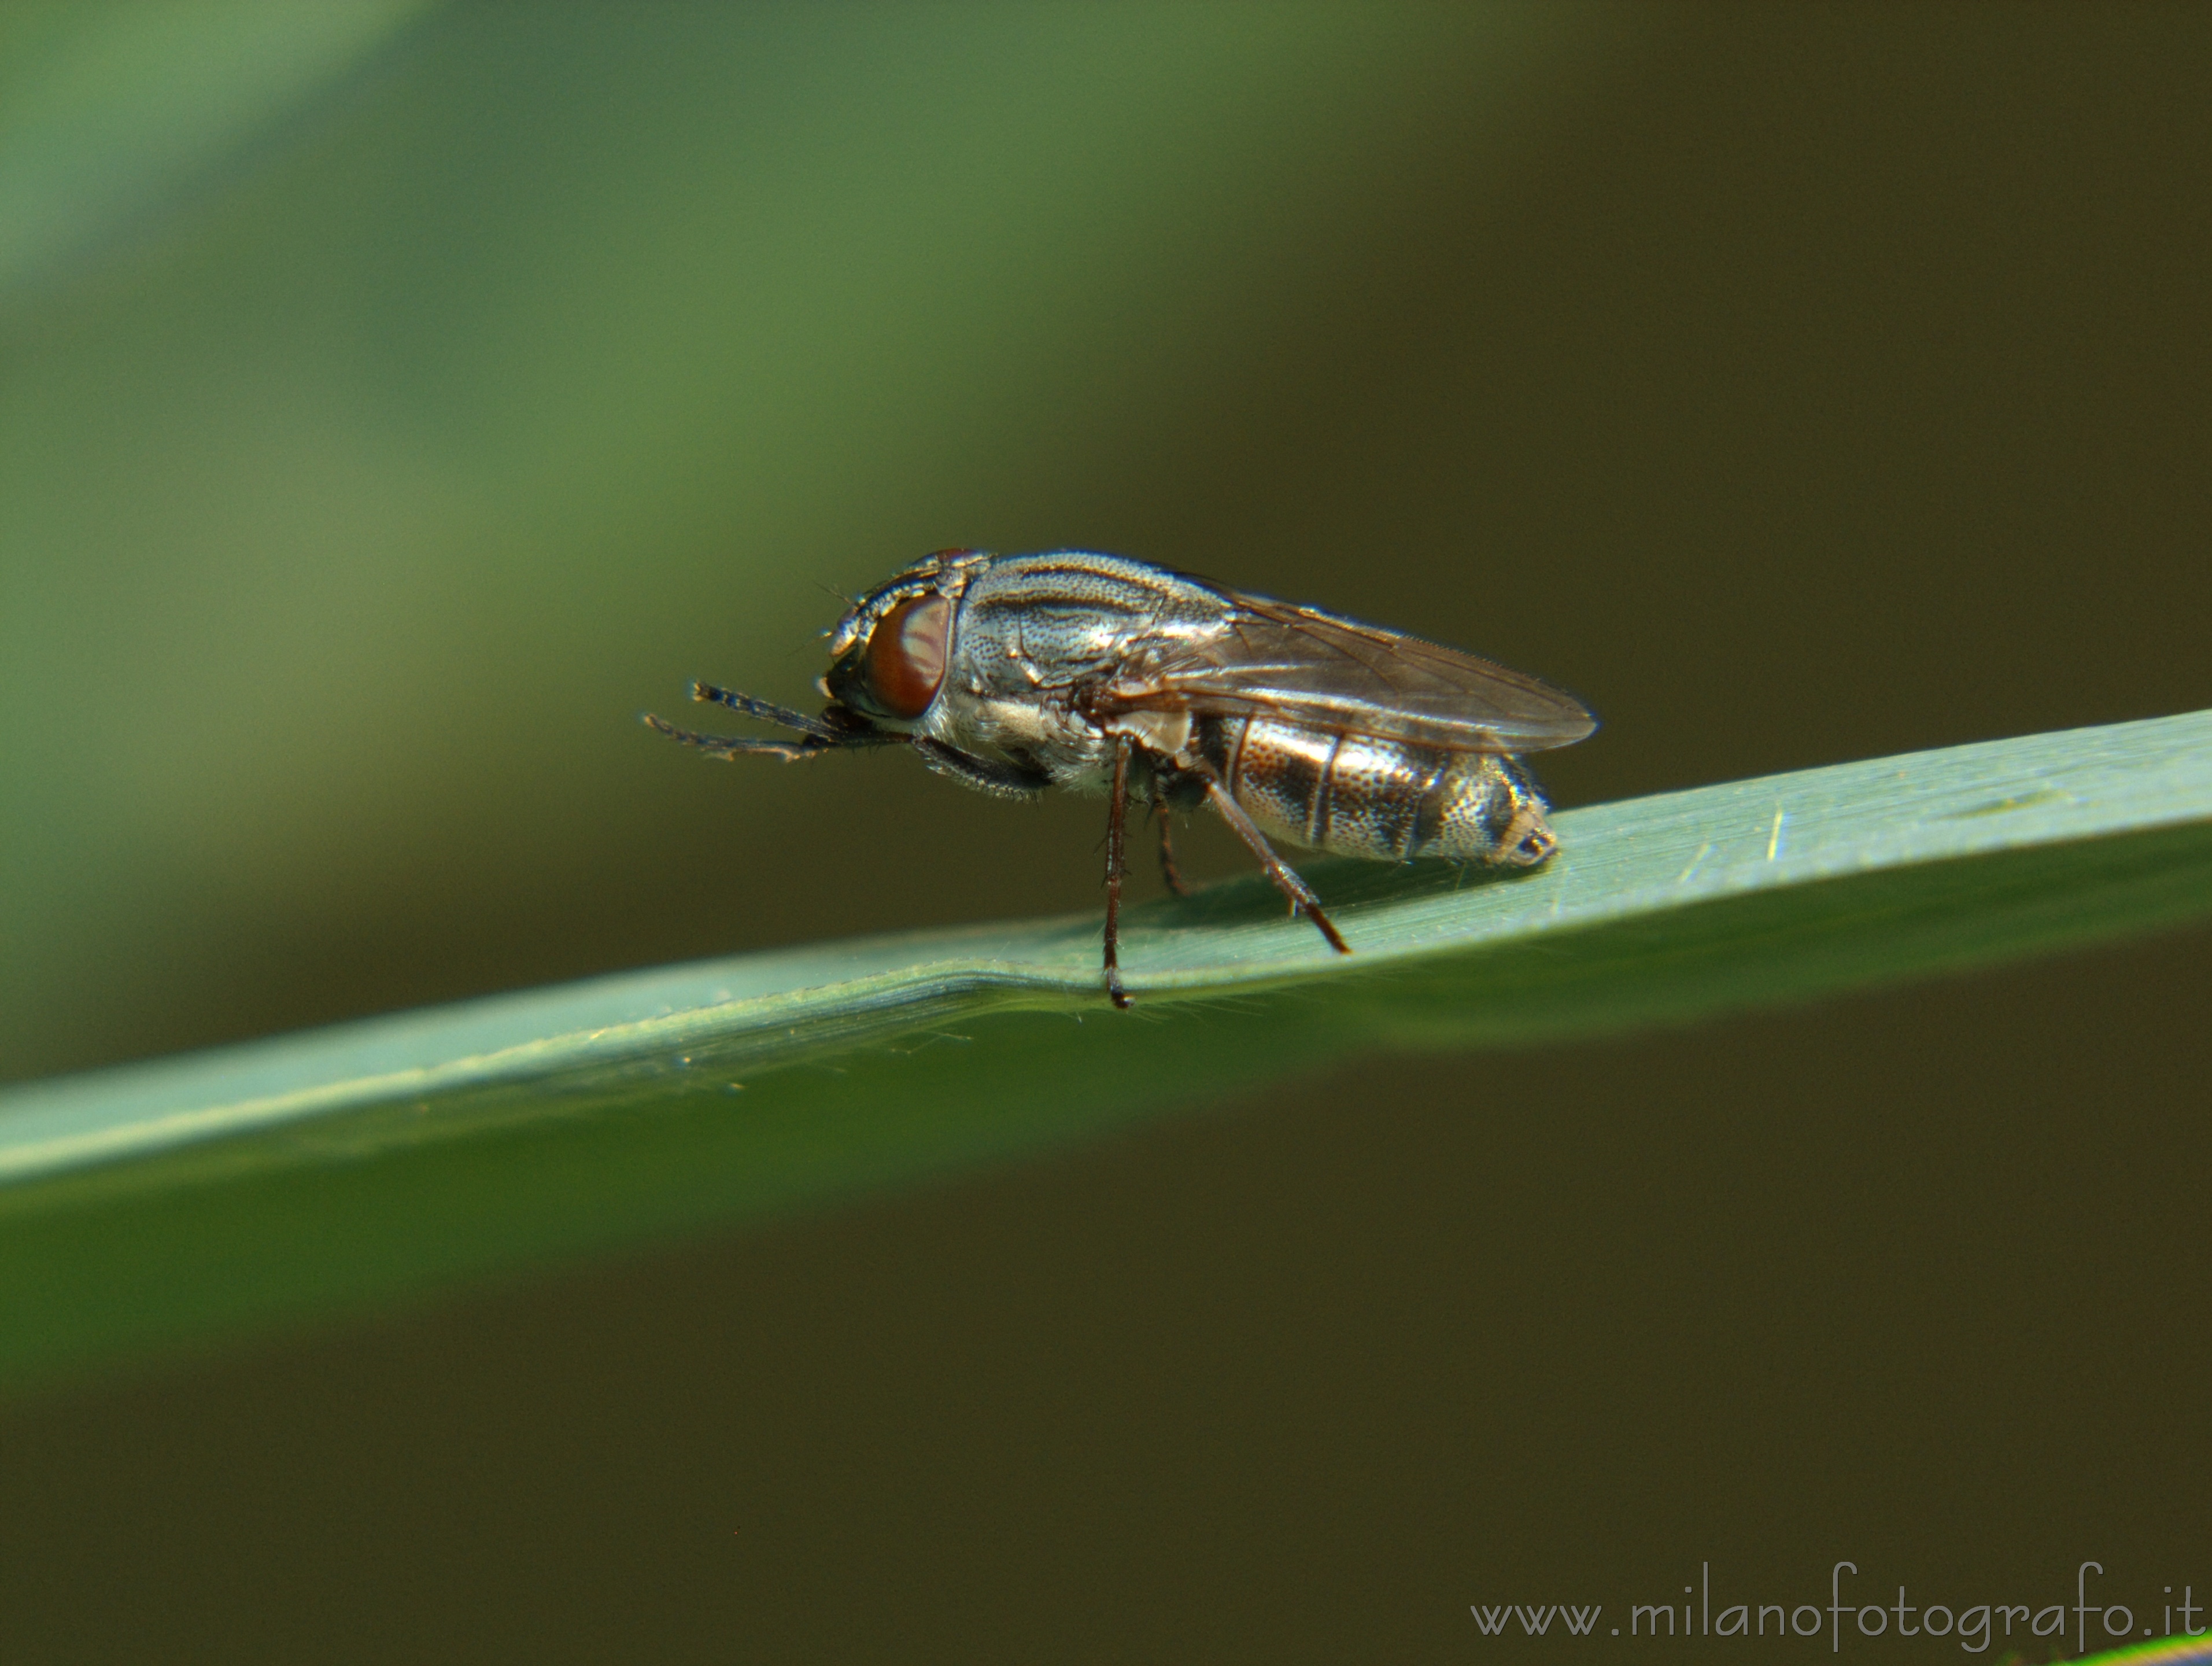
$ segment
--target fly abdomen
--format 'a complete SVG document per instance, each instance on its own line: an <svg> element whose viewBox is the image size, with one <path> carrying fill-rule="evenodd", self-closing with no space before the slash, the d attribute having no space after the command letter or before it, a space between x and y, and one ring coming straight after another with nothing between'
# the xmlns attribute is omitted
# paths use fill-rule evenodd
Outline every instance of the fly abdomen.
<svg viewBox="0 0 2212 1666"><path fill-rule="evenodd" d="M1297 843L1367 860L1404 861L1419 858L1525 866L1542 860L1556 844L1535 785L1513 758L1501 755L1454 751L1370 736L1336 733L1294 722L1257 718L1201 718L1194 727L1194 745L1218 771L1235 799L1264 830Z"/></svg>

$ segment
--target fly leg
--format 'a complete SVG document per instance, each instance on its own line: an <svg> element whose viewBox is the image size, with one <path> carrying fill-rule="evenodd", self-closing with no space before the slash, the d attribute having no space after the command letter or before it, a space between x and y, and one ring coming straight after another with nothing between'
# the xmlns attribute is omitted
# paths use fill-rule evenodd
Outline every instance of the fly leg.
<svg viewBox="0 0 2212 1666"><path fill-rule="evenodd" d="M1036 773L967 753L927 736L917 735L908 738L927 767L970 787L997 797L1019 800L1033 800L1049 785L1049 778Z"/></svg>
<svg viewBox="0 0 2212 1666"><path fill-rule="evenodd" d="M1181 876L1173 851L1170 830L1171 807L1164 797L1153 800L1152 807L1158 815L1159 863L1164 879L1170 891L1178 897L1187 897L1191 894L1189 887Z"/></svg>
<svg viewBox="0 0 2212 1666"><path fill-rule="evenodd" d="M682 729L648 712L643 720L651 728L678 742L701 749L712 757L732 759L744 756L767 756L787 762L805 761L836 749L839 744L809 735L797 740L772 740L711 734Z"/></svg>
<svg viewBox="0 0 2212 1666"><path fill-rule="evenodd" d="M1257 825L1220 781L1219 777L1208 768L1204 775L1208 797L1222 818L1256 856L1267 877L1289 900L1294 912L1303 911L1337 952L1350 953L1350 948L1321 907L1318 897L1305 882L1277 855Z"/></svg>
<svg viewBox="0 0 2212 1666"><path fill-rule="evenodd" d="M775 740L708 734L678 727L652 714L644 714L643 721L656 731L716 757L730 759L745 756L767 756L787 762L804 761L838 749L896 743L904 736L871 728L856 721L842 726L751 696L696 682L691 693L695 701L719 703L744 714L797 732L800 739Z"/></svg>
<svg viewBox="0 0 2212 1666"><path fill-rule="evenodd" d="M1116 737L1110 795L1106 857L1107 909L1104 932L1103 974L1109 998L1116 1007L1126 1011L1132 1003L1123 987L1118 965L1119 917L1125 869L1125 847L1129 766L1133 743L1128 736Z"/></svg>
<svg viewBox="0 0 2212 1666"><path fill-rule="evenodd" d="M821 720L767 701L702 682L693 682L690 696L696 702L720 704L738 712L825 742L839 742L847 739L847 733Z"/></svg>

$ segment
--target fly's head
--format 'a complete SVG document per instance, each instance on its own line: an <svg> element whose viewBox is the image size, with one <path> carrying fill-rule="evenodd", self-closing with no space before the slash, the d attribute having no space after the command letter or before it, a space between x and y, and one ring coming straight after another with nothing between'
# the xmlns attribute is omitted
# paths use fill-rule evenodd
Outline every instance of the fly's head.
<svg viewBox="0 0 2212 1666"><path fill-rule="evenodd" d="M832 665L819 686L834 703L878 727L905 731L919 722L938 696L949 663L959 597L970 579L992 562L990 554L957 549L936 552L863 595L830 633Z"/></svg>

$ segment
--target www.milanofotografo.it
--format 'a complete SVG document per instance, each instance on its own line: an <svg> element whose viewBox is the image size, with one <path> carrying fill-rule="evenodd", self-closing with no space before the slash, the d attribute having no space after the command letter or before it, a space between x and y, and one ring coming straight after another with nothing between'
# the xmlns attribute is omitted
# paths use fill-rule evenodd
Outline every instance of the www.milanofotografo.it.
<svg viewBox="0 0 2212 1666"><path fill-rule="evenodd" d="M2023 1593L2034 1600L1929 1602L1914 1599L1902 1583L1886 1602L1852 1561L1832 1564L1826 1601L1736 1601L1737 1592L1715 1594L1710 1562L1700 1565L1698 1581L1683 1585L1681 1598L1632 1604L1476 1602L1468 1606L1481 1635L1574 1639L1591 1637L1760 1639L1802 1645L1815 1639L1832 1653L1875 1640L1939 1639L1976 1655L2006 1639L2063 1639L2078 1653L2160 1636L2204 1637L2206 1607L2195 1602L2192 1584L2160 1584L2156 1592L2118 1590L2095 1560L2078 1564L2070 1597L2047 1590Z"/></svg>

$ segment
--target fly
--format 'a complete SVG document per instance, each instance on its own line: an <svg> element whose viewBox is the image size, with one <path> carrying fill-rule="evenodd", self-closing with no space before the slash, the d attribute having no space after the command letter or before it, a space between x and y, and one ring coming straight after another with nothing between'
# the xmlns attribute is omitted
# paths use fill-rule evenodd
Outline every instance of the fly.
<svg viewBox="0 0 2212 1666"><path fill-rule="evenodd" d="M1103 976L1111 1000L1126 1009L1118 944L1128 806L1134 797L1158 818L1162 873L1172 891L1188 894L1174 861L1168 812L1209 804L1255 854L1271 881L1339 953L1351 951L1310 887L1274 853L1268 836L1332 853L1395 862L1431 858L1518 868L1542 863L1557 847L1543 798L1517 754L1572 744L1593 732L1596 721L1577 700L1537 679L1462 652L1317 609L1249 594L1135 560L1076 550L1006 556L963 550L935 552L861 597L830 632L831 667L817 685L830 702L817 716L701 683L692 695L794 733L795 740L698 734L647 714L654 729L719 757L763 756L794 762L851 748L906 745L936 771L999 798L1029 799L1052 787L1105 793L1109 800Z"/></svg>

